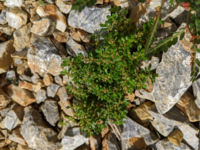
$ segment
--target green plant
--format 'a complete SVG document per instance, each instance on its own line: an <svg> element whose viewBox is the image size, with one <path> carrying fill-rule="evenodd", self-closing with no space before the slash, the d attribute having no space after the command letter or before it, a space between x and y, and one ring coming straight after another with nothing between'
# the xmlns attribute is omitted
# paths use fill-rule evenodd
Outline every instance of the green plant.
<svg viewBox="0 0 200 150"><path fill-rule="evenodd" d="M194 0L171 0L170 3L173 4L176 2L182 5L185 9L190 10L188 11L187 22L186 27L181 29L172 36L162 40L158 41L158 44L154 46L152 46L152 43L157 39L154 37L156 34L156 32L159 25L160 16L163 4L164 4L165 0L162 0L161 7L154 25L152 28L150 33L149 34L147 42L145 48L145 55L146 57L150 57L156 53L157 53L161 51L167 52L168 48L177 43L178 39L179 36L181 41L184 38L185 32L186 31L191 33L192 37L190 41L193 42L193 45L191 49L191 66L192 70L191 77L191 81L193 81L194 82L199 72L199 70L197 66L200 66L200 62L197 58L196 60L196 52L200 52L200 48L199 50L196 45L200 43L200 17L197 15L200 11L200 7L197 5L200 5L200 1ZM193 11L193 15L191 17L191 22L189 21L191 13L191 11Z"/></svg>
<svg viewBox="0 0 200 150"><path fill-rule="evenodd" d="M83 10L85 6L91 7L93 5L98 1L96 0L76 0L72 7L72 10L79 10L79 11Z"/></svg>
<svg viewBox="0 0 200 150"><path fill-rule="evenodd" d="M41 5L44 6L45 5L43 1L42 0L38 0Z"/></svg>
<svg viewBox="0 0 200 150"><path fill-rule="evenodd" d="M121 10L121 7L115 7L111 9L112 15L107 17L108 19L105 24L101 24L101 32L108 31L108 32L104 37L104 42L98 40L100 33L97 36L93 35L95 41L94 45L96 49L84 56L80 54L76 57L71 59L64 59L62 66L66 66L69 68L61 73L73 77L73 82L67 83L66 89L76 97L79 101L73 104L73 109L75 110L75 114L74 118L77 118L82 130L90 134L94 131L98 134L106 127L109 121L114 124L118 125L123 123L122 119L126 116L127 112L126 108L129 102L124 97L126 92L132 94L133 89L137 89L146 88L146 84L149 78L154 82L156 75L150 71L150 67L143 69L139 67L141 60L148 60L144 55L144 49L146 37L154 23L153 18L149 22L143 25L143 30L136 29L133 23L130 25L130 19L125 18L129 10Z"/></svg>

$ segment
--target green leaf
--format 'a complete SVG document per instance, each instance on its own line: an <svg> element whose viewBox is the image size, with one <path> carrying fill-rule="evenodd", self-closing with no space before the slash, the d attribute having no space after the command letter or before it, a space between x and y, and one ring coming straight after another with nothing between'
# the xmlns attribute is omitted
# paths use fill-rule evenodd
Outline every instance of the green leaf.
<svg viewBox="0 0 200 150"><path fill-rule="evenodd" d="M198 51L200 54L200 49L197 48L195 49L197 53Z"/></svg>
<svg viewBox="0 0 200 150"><path fill-rule="evenodd" d="M199 66L200 66L200 61L197 59L195 59L195 63Z"/></svg>
<svg viewBox="0 0 200 150"><path fill-rule="evenodd" d="M41 0L39 0L39 3L43 6L45 6L44 2Z"/></svg>

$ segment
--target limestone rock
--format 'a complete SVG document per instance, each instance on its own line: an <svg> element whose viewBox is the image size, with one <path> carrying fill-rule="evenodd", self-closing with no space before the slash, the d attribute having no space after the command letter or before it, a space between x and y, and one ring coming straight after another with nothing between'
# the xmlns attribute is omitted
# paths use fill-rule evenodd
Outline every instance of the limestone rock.
<svg viewBox="0 0 200 150"><path fill-rule="evenodd" d="M62 0L56 0L56 2L55 2L57 6L61 12L67 14L71 11L72 5L72 3L70 2L66 2Z"/></svg>
<svg viewBox="0 0 200 150"><path fill-rule="evenodd" d="M187 90L180 99L176 105L176 107L177 107L183 112L187 115L190 121L191 122L195 122L200 121L200 110L195 103L194 99L195 99L193 95L189 92Z"/></svg>
<svg viewBox="0 0 200 150"><path fill-rule="evenodd" d="M15 29L7 25L0 25L0 32L4 33L11 36L15 30Z"/></svg>
<svg viewBox="0 0 200 150"><path fill-rule="evenodd" d="M11 130L15 128L20 125L21 125L24 114L24 112L23 107L17 104L13 107L13 109L9 111L3 121L2 121L0 126L2 127L0 128L4 128L10 130Z"/></svg>
<svg viewBox="0 0 200 150"><path fill-rule="evenodd" d="M72 98L72 96L68 94L67 93L66 88L64 87L60 87L58 90L57 95L59 96L60 100L64 101L68 101L67 100Z"/></svg>
<svg viewBox="0 0 200 150"><path fill-rule="evenodd" d="M29 91L25 89L23 89L15 85L11 84L12 85L9 85L7 89L9 94L13 100L22 106L26 106L32 103L36 102L36 100L32 92Z"/></svg>
<svg viewBox="0 0 200 150"><path fill-rule="evenodd" d="M136 6L138 4L134 1L128 0L108 0L110 1L112 5L121 6L121 8L125 9L129 9L130 10Z"/></svg>
<svg viewBox="0 0 200 150"><path fill-rule="evenodd" d="M6 0L4 3L5 6L10 7L16 7L14 6L19 7L20 7L24 5L24 0Z"/></svg>
<svg viewBox="0 0 200 150"><path fill-rule="evenodd" d="M172 143L167 139L164 139L156 143L156 148L159 150L191 150L186 144L182 143L178 146L177 146Z"/></svg>
<svg viewBox="0 0 200 150"><path fill-rule="evenodd" d="M36 94L36 100L39 105L40 103L45 101L47 98L46 94L46 90L44 89L39 90Z"/></svg>
<svg viewBox="0 0 200 150"><path fill-rule="evenodd" d="M54 77L54 79L55 83L60 84L58 85L63 86L62 80L63 81L61 77L58 75Z"/></svg>
<svg viewBox="0 0 200 150"><path fill-rule="evenodd" d="M68 100L65 101L61 100L58 102L61 108L64 112L66 115L70 116L74 116L74 110L71 108L67 108L68 106L71 107L72 105L70 101Z"/></svg>
<svg viewBox="0 0 200 150"><path fill-rule="evenodd" d="M67 32L54 32L53 35L55 40L60 43L64 43L67 42L67 37L68 39L69 33Z"/></svg>
<svg viewBox="0 0 200 150"><path fill-rule="evenodd" d="M91 34L86 32L86 31L80 29L79 28L77 32L82 41L86 43L90 42L92 35Z"/></svg>
<svg viewBox="0 0 200 150"><path fill-rule="evenodd" d="M27 48L26 48L21 51L14 51L11 55L11 57L19 59L27 59L26 54L27 56Z"/></svg>
<svg viewBox="0 0 200 150"><path fill-rule="evenodd" d="M90 141L90 146L91 150L100 150L101 140L101 135L97 135L95 133L92 137L91 135L89 139Z"/></svg>
<svg viewBox="0 0 200 150"><path fill-rule="evenodd" d="M40 107L47 121L53 126L55 126L57 121L59 120L59 118L58 105L56 101L50 100L46 100L42 106Z"/></svg>
<svg viewBox="0 0 200 150"><path fill-rule="evenodd" d="M7 72L6 75L6 80L16 80L16 74L14 70L11 70Z"/></svg>
<svg viewBox="0 0 200 150"><path fill-rule="evenodd" d="M1 74L7 71L7 70L13 61L12 57L10 55L14 50L13 45L12 47L13 43L13 40L9 40L9 41L1 43L0 44L0 74Z"/></svg>
<svg viewBox="0 0 200 150"><path fill-rule="evenodd" d="M102 146L103 148L101 149L112 150L120 150L120 148L117 142L117 139L114 133L111 132L107 134L104 138L102 142Z"/></svg>
<svg viewBox="0 0 200 150"><path fill-rule="evenodd" d="M196 99L195 98L195 103L199 109L200 107L200 79L198 79L192 83L193 93Z"/></svg>
<svg viewBox="0 0 200 150"><path fill-rule="evenodd" d="M7 14L6 12L6 21L9 23L7 24L13 28L16 28L17 29L21 27L21 26L26 24L27 22L27 17L28 17L27 13L20 9L21 8L15 7L10 7L8 10Z"/></svg>
<svg viewBox="0 0 200 150"><path fill-rule="evenodd" d="M1 116L4 117L8 114L7 113L12 109L10 108L4 108L6 109L2 109L1 112Z"/></svg>
<svg viewBox="0 0 200 150"><path fill-rule="evenodd" d="M20 75L19 78L19 79L23 81L32 82L31 77L29 76L24 75Z"/></svg>
<svg viewBox="0 0 200 150"><path fill-rule="evenodd" d="M57 75L59 75L62 70L61 66L62 62L62 58L58 55L56 48L45 38L43 37L41 37L34 41L32 47L29 48L27 56L28 60L28 64L32 72L33 73L37 73L41 76L42 76L46 73L49 73L56 76Z"/></svg>
<svg viewBox="0 0 200 150"><path fill-rule="evenodd" d="M63 146L61 149L58 150L73 150L78 147L82 145L86 142L89 141L89 138L85 138L86 134L87 133L83 133L81 132L79 127L75 127L71 129L66 132L64 137L63 138L61 142Z"/></svg>
<svg viewBox="0 0 200 150"><path fill-rule="evenodd" d="M6 18L7 9L5 10L3 10L0 15L0 24L4 25L5 24L7 23Z"/></svg>
<svg viewBox="0 0 200 150"><path fill-rule="evenodd" d="M12 134L10 134L8 138L12 141L13 141L22 145L27 145L20 132L20 127L17 128L13 130L12 129Z"/></svg>
<svg viewBox="0 0 200 150"><path fill-rule="evenodd" d="M151 132L146 128L142 126L131 119L129 118L127 119L123 119L124 123L125 122L124 124L119 126L119 130L121 133L121 139L129 139L135 137L140 137L149 133Z"/></svg>
<svg viewBox="0 0 200 150"><path fill-rule="evenodd" d="M67 47L67 52L71 55L75 57L78 56L79 52L80 53L84 56L85 56L87 52L84 47L85 46L81 46L83 45L77 43L70 37L69 36L66 43Z"/></svg>
<svg viewBox="0 0 200 150"><path fill-rule="evenodd" d="M57 136L56 132L51 129L43 120L40 113L36 110L29 106L24 109L25 113L25 116L24 116L21 128L21 134L30 148L37 149L48 150L52 150L59 149L57 141Z"/></svg>
<svg viewBox="0 0 200 150"><path fill-rule="evenodd" d="M18 144L16 148L16 150L32 150L34 149L30 148L26 145L26 146L19 144Z"/></svg>
<svg viewBox="0 0 200 150"><path fill-rule="evenodd" d="M64 32L65 31L67 27L66 18L57 8L55 5L46 5L42 7L41 6L37 7L37 11L36 9L37 14L41 17L45 17L50 16L55 17L57 21L56 22L56 29L62 32Z"/></svg>
<svg viewBox="0 0 200 150"><path fill-rule="evenodd" d="M38 84L36 85L33 84L25 81L22 81L19 85L19 87L24 88L22 89L27 89L31 91L37 92L41 89L41 85Z"/></svg>
<svg viewBox="0 0 200 150"><path fill-rule="evenodd" d="M93 33L97 32L101 29L100 24L106 23L105 22L107 19L108 14L109 15L111 15L110 11L109 13L110 6L102 8L98 8L94 6L90 7L85 7L81 12L73 10L69 13L68 22L69 26L73 27L74 28L79 28L85 30L86 32Z"/></svg>
<svg viewBox="0 0 200 150"><path fill-rule="evenodd" d="M28 25L23 26L15 31L13 35L14 39L14 43L13 45L16 51L21 51L25 48L30 46L30 42L31 34L30 30L32 25L31 23L26 24Z"/></svg>
<svg viewBox="0 0 200 150"><path fill-rule="evenodd" d="M129 116L129 117L133 119L135 121L140 124L143 124L148 123L153 120L152 116L150 115L148 111L150 108L152 104L150 101L148 101L144 103L137 107L132 109L131 111L130 109Z"/></svg>
<svg viewBox="0 0 200 150"><path fill-rule="evenodd" d="M52 35L55 29L55 23L49 19L47 18L43 18L40 20L32 22L34 23L34 24L31 29L31 32L40 36L43 36Z"/></svg>
<svg viewBox="0 0 200 150"><path fill-rule="evenodd" d="M147 147L147 146L143 138L137 137L133 137L135 138L126 139L121 141L121 144L122 150L131 150L129 149L134 150L140 150L148 148Z"/></svg>
<svg viewBox="0 0 200 150"><path fill-rule="evenodd" d="M18 66L17 69L17 73L21 75L23 75L25 70L29 68L28 64L26 63L28 62L24 62L24 63Z"/></svg>
<svg viewBox="0 0 200 150"><path fill-rule="evenodd" d="M183 138L183 134L180 130L176 129L172 132L171 132L169 136L168 135L168 140L174 144L174 145L179 146L180 145Z"/></svg>
<svg viewBox="0 0 200 150"><path fill-rule="evenodd" d="M60 86L56 84L52 83L54 84L51 84L51 85L47 87L47 95L50 97L55 97L56 94Z"/></svg>
<svg viewBox="0 0 200 150"><path fill-rule="evenodd" d="M155 143L160 140L160 135L155 132L151 131L150 132L150 133L143 136L144 140L146 144L147 145L151 145Z"/></svg>
<svg viewBox="0 0 200 150"><path fill-rule="evenodd" d="M7 106L10 102L11 100L4 92L0 87L0 110L7 107Z"/></svg>
<svg viewBox="0 0 200 150"><path fill-rule="evenodd" d="M46 86L50 86L53 82L53 78L50 74L46 73L44 76L43 81Z"/></svg>

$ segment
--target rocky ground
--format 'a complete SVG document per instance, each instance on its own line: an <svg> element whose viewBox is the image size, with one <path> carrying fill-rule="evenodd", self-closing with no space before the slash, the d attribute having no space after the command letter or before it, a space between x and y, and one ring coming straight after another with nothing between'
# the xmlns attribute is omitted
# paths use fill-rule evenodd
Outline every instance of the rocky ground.
<svg viewBox="0 0 200 150"><path fill-rule="evenodd" d="M165 53L152 57L150 61L143 62L143 67L152 65L151 70L154 70L158 75L155 83L148 85L148 90L136 90L132 95L128 95L130 101L128 119L124 119L125 124L117 127L120 133L118 138L111 127L105 128L100 135L91 136L87 138L85 133L80 132L80 128L74 123L63 116L74 116L74 111L72 108L68 109L65 107L73 105L74 97L68 94L65 88L66 82L70 79L66 76L61 76L62 66L62 58L69 57L76 57L78 53L84 54L93 49L91 45L91 34L100 31L100 23L104 23L107 15L110 15L109 8L113 6L114 4L129 9L129 16L132 20L141 24L156 16L157 7L160 5L160 0L154 0L148 4L139 4L130 0L98 0L97 5L90 8L86 7L83 11L79 12L71 10L73 1L63 0L45 0L45 6L41 6L40 3L34 0L0 0L0 98L0 150L75 150L140 150L144 149L165 150L197 150L199 143L198 133L199 135L198 123L200 119L200 79L197 79L194 83L190 82L191 67L190 66L190 52L191 44L189 40L190 35L186 35L184 39L178 42ZM185 26L187 12L183 7L177 5L170 7L169 0L165 4L161 17L165 22L159 30L157 36L161 38L170 36L170 32L174 32L181 26ZM64 127L58 121L68 122ZM198 54L196 58L200 58Z"/></svg>

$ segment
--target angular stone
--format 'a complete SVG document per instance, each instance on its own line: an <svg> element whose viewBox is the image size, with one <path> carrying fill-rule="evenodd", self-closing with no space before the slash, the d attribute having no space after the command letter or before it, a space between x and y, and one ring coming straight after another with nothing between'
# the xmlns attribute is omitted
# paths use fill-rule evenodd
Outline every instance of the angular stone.
<svg viewBox="0 0 200 150"><path fill-rule="evenodd" d="M50 42L50 41L45 38L43 38L41 37L34 41L32 47L29 48L27 56L28 62L28 64L32 72L33 73L37 73L41 76L42 76L46 73L49 73L55 76L61 74L59 73L63 70L61 66L62 62L62 58L58 55L57 50Z"/></svg>
<svg viewBox="0 0 200 150"><path fill-rule="evenodd" d="M60 86L56 84L52 83L54 84L51 84L51 85L47 87L47 95L50 97L55 97L56 94Z"/></svg>
<svg viewBox="0 0 200 150"><path fill-rule="evenodd" d="M0 25L0 32L4 33L11 36L15 30L15 29L9 26L5 25Z"/></svg>
<svg viewBox="0 0 200 150"><path fill-rule="evenodd" d="M152 131L150 131L150 133L143 136L144 140L146 144L147 145L151 145L155 143L160 140L160 135Z"/></svg>
<svg viewBox="0 0 200 150"><path fill-rule="evenodd" d="M1 116L4 117L8 114L7 113L12 109L10 108L6 108L2 110L1 111Z"/></svg>
<svg viewBox="0 0 200 150"><path fill-rule="evenodd" d="M58 103L63 111L64 111L65 114L69 116L74 116L74 110L70 107L72 107L72 105L70 101L68 100L64 101L60 100ZM69 106L70 108L66 108Z"/></svg>
<svg viewBox="0 0 200 150"><path fill-rule="evenodd" d="M2 121L0 126L2 127L0 128L4 128L10 130L10 131L20 125L21 125L24 114L24 110L23 107L17 104L13 107L13 109L9 111L3 121Z"/></svg>
<svg viewBox="0 0 200 150"><path fill-rule="evenodd" d="M63 81L61 77L58 75L54 77L55 83L60 84L58 85L63 86L63 82L61 81Z"/></svg>
<svg viewBox="0 0 200 150"><path fill-rule="evenodd" d="M45 101L47 98L46 94L46 90L44 89L39 90L36 94L36 100L39 105L40 103Z"/></svg>
<svg viewBox="0 0 200 150"><path fill-rule="evenodd" d="M27 48L23 49L24 50L17 52L19 51L14 51L11 55L11 57L19 59L27 59L27 57L26 57L28 50L27 52Z"/></svg>
<svg viewBox="0 0 200 150"><path fill-rule="evenodd" d="M42 106L40 107L47 121L53 126L55 126L57 122L59 119L58 105L56 101L50 100L46 100Z"/></svg>
<svg viewBox="0 0 200 150"><path fill-rule="evenodd" d="M104 138L102 142L102 149L111 150L120 150L120 148L118 144L117 139L114 133L110 132L104 137Z"/></svg>
<svg viewBox="0 0 200 150"><path fill-rule="evenodd" d="M66 2L62 0L56 0L56 2L55 2L57 6L62 13L67 14L71 11L72 5L72 3L70 2Z"/></svg>
<svg viewBox="0 0 200 150"><path fill-rule="evenodd" d="M37 149L48 150L52 150L59 149L57 141L57 135L55 131L52 130L42 118L40 113L36 110L29 106L24 109L25 113L25 114L21 128L21 134L30 148Z"/></svg>
<svg viewBox="0 0 200 150"><path fill-rule="evenodd" d="M6 80L16 80L16 75L14 70L11 70L7 72L6 75Z"/></svg>
<svg viewBox="0 0 200 150"><path fill-rule="evenodd" d="M32 82L31 77L29 76L24 75L20 75L19 78L19 79L23 81Z"/></svg>
<svg viewBox="0 0 200 150"><path fill-rule="evenodd" d="M42 7L41 6L37 7L37 10L36 11L39 16L42 17L52 16L53 17L56 19L56 29L62 32L64 32L65 31L67 27L66 18L57 8L55 5L46 5Z"/></svg>
<svg viewBox="0 0 200 150"><path fill-rule="evenodd" d="M191 150L186 144L182 143L178 146L177 146L172 143L167 139L164 139L156 143L156 148L159 150Z"/></svg>
<svg viewBox="0 0 200 150"><path fill-rule="evenodd" d="M30 30L32 25L31 23L26 24L28 25L23 26L15 31L13 35L14 39L14 43L13 45L16 51L21 51L25 48L30 46L30 42L31 34Z"/></svg>
<svg viewBox="0 0 200 150"><path fill-rule="evenodd" d="M6 0L4 3L5 6L10 7L16 7L14 6L19 7L24 6L24 0Z"/></svg>
<svg viewBox="0 0 200 150"><path fill-rule="evenodd" d="M176 129L172 132L171 132L169 136L168 135L168 140L174 144L174 145L179 146L180 145L183 138L183 134L180 130Z"/></svg>
<svg viewBox="0 0 200 150"><path fill-rule="evenodd" d="M77 30L75 28L71 28L70 33L70 37L76 42L81 42L81 39L78 33L77 34Z"/></svg>
<svg viewBox="0 0 200 150"><path fill-rule="evenodd" d="M132 109L131 111L130 109L129 116L129 117L133 119L135 121L140 124L143 124L148 123L153 120L152 116L148 113L150 112L148 112L152 105L152 102L148 101L144 103L137 107Z"/></svg>
<svg viewBox="0 0 200 150"><path fill-rule="evenodd" d="M12 131L12 132L9 136L8 138L12 141L13 141L22 145L27 145L20 132L20 127L17 128L13 130Z"/></svg>
<svg viewBox="0 0 200 150"><path fill-rule="evenodd" d="M82 41L87 43L90 42L92 36L91 33L87 33L86 31L79 29L78 28L77 32Z"/></svg>
<svg viewBox="0 0 200 150"><path fill-rule="evenodd" d="M193 95L190 92L186 91L180 99L176 105L176 107L178 107L183 113L187 115L190 121L191 122L195 122L200 121L200 110L195 103L194 99L195 99Z"/></svg>
<svg viewBox="0 0 200 150"><path fill-rule="evenodd" d="M44 75L43 81L46 86L50 86L53 82L53 77L49 74L48 73Z"/></svg>
<svg viewBox="0 0 200 150"><path fill-rule="evenodd" d="M64 146L60 149L58 150L72 150L82 145L86 142L89 141L89 138L85 138L86 134L87 133L83 133L81 132L79 127L75 127L71 129L66 132L65 135L62 140L61 143Z"/></svg>
<svg viewBox="0 0 200 150"><path fill-rule="evenodd" d="M34 149L30 148L26 145L26 146L19 144L18 144L16 148L16 150L32 150Z"/></svg>
<svg viewBox="0 0 200 150"><path fill-rule="evenodd" d="M78 56L79 52L80 53L84 56L85 56L87 52L84 47L85 46L81 46L83 45L77 43L69 36L66 43L67 47L67 51L70 55L75 57Z"/></svg>
<svg viewBox="0 0 200 150"><path fill-rule="evenodd" d="M91 7L85 7L81 12L73 10L69 13L68 22L69 26L73 27L74 28L79 28L84 30L90 33L94 33L99 31L101 29L100 24L104 24L107 19L107 16L112 14L109 12L110 6L102 8L98 8L94 6Z"/></svg>
<svg viewBox="0 0 200 150"><path fill-rule="evenodd" d="M19 85L19 87L24 88L22 89L27 89L31 91L37 92L41 89L41 85L38 84L36 85L33 84L25 81L22 81Z"/></svg>
<svg viewBox="0 0 200 150"><path fill-rule="evenodd" d="M164 115L159 114L154 106L149 112L152 116L154 118L155 118L152 123L153 127L157 129L156 130L164 136L166 137L172 132L175 127L179 129L183 134L183 138L185 142L193 148L196 149L198 149L199 140L196 135L197 135L199 131L193 124L189 123L189 121L188 119L178 108L174 107L168 112L163 116Z"/></svg>
<svg viewBox="0 0 200 150"><path fill-rule="evenodd" d="M69 33L67 32L54 32L53 35L55 40L60 43L64 43L67 42L67 37L68 39Z"/></svg>
<svg viewBox="0 0 200 150"><path fill-rule="evenodd" d="M14 66L18 67L19 66L23 64L23 63L22 59L14 58L13 59Z"/></svg>
<svg viewBox="0 0 200 150"><path fill-rule="evenodd" d="M91 135L89 139L90 141L90 146L91 150L99 150L100 149L101 141L101 135L96 135L95 133L92 137Z"/></svg>
<svg viewBox="0 0 200 150"><path fill-rule="evenodd" d="M195 98L195 103L199 109L200 107L200 79L198 79L192 83L193 93L196 99Z"/></svg>
<svg viewBox="0 0 200 150"><path fill-rule="evenodd" d="M60 87L58 90L57 95L59 96L60 100L65 101L66 101L72 98L72 96L68 94L67 93L67 92L65 87Z"/></svg>
<svg viewBox="0 0 200 150"><path fill-rule="evenodd" d="M13 45L13 40L9 40L9 41L1 43L0 44L0 74L1 74L7 71L7 70L13 61L13 60L10 54L14 51L14 49L12 45Z"/></svg>
<svg viewBox="0 0 200 150"><path fill-rule="evenodd" d="M7 89L9 94L13 100L22 106L26 106L32 103L36 102L36 100L32 92L29 91L25 89L23 89L15 85L11 84L12 85L9 85Z"/></svg>
<svg viewBox="0 0 200 150"><path fill-rule="evenodd" d="M140 137L149 133L151 132L146 128L142 126L131 119L129 118L127 119L123 119L124 123L125 122L124 124L119 126L119 129L121 133L121 139L129 139L135 137Z"/></svg>
<svg viewBox="0 0 200 150"><path fill-rule="evenodd" d="M133 137L135 138L121 140L121 144L122 150L140 150L148 148L147 147L147 146L143 138L137 137Z"/></svg>
<svg viewBox="0 0 200 150"><path fill-rule="evenodd" d="M31 32L37 35L42 36L52 35L55 29L55 23L49 19L47 18L43 18L40 20L32 22L34 23L34 24L31 29Z"/></svg>
<svg viewBox="0 0 200 150"><path fill-rule="evenodd" d="M7 8L1 1L0 4L0 10L5 10Z"/></svg>
<svg viewBox="0 0 200 150"><path fill-rule="evenodd" d="M18 66L17 69L17 73L21 75L23 75L25 70L29 68L28 64L26 63L28 62L24 62L24 63Z"/></svg>
<svg viewBox="0 0 200 150"><path fill-rule="evenodd" d="M121 6L121 8L125 9L129 9L130 10L138 4L134 1L128 0L108 0L110 1L112 5Z"/></svg>
<svg viewBox="0 0 200 150"><path fill-rule="evenodd" d="M21 8L15 7L10 7L8 10L7 14L6 12L6 21L9 23L7 24L13 28L16 28L17 29L21 27L21 26L26 24L27 22L27 17L28 17L27 13L20 9ZM16 21L13 21L14 20Z"/></svg>
<svg viewBox="0 0 200 150"><path fill-rule="evenodd" d="M11 99L6 95L8 94L5 94L3 90L0 88L0 110L7 107L7 105L10 103Z"/></svg>
<svg viewBox="0 0 200 150"><path fill-rule="evenodd" d="M0 24L4 25L5 24L7 23L6 18L7 9L5 10L3 10L0 15Z"/></svg>

